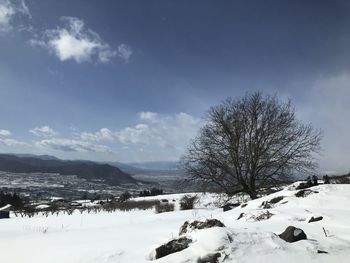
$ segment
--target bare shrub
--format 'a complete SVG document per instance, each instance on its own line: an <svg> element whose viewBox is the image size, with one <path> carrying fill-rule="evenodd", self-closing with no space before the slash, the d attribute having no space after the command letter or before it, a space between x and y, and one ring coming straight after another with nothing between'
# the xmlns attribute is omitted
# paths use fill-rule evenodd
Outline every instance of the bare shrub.
<svg viewBox="0 0 350 263"><path fill-rule="evenodd" d="M132 201L118 202L114 202L103 205L102 208L104 211L111 212L118 210L124 211L128 211L138 209L143 210L152 209L152 208L160 203L158 200L151 200L147 201L145 200L143 201Z"/></svg>
<svg viewBox="0 0 350 263"><path fill-rule="evenodd" d="M47 217L51 214L52 215L56 214L57 216L61 213L69 215L73 215L74 211L79 211L82 215L84 212L91 213L98 213L104 211L109 213L117 211L128 211L138 209L142 210L153 209L155 206L160 204L160 200L150 200L136 201L131 200L127 201L121 202L116 201L110 202L98 206L88 207L90 206L84 207L77 207L67 206L65 207L51 206L45 209L37 210L32 206L27 206L23 209L14 211L16 216L19 215L22 217L26 216L27 217L32 217L40 212L43 216Z"/></svg>
<svg viewBox="0 0 350 263"><path fill-rule="evenodd" d="M174 211L174 204L170 203L160 203L156 205L155 208L156 213L160 213Z"/></svg>
<svg viewBox="0 0 350 263"><path fill-rule="evenodd" d="M198 196L197 195L191 196L193 195L184 195L180 200L180 209L183 210L188 210L193 209L195 204L198 200Z"/></svg>
<svg viewBox="0 0 350 263"><path fill-rule="evenodd" d="M272 212L270 212L268 211L264 212L258 215L254 215L249 218L255 221L261 221L266 220L272 217L275 214L270 213Z"/></svg>

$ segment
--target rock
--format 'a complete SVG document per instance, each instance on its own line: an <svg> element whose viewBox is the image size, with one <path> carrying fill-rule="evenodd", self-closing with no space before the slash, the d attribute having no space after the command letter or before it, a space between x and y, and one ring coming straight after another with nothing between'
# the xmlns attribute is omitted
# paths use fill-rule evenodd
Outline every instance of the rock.
<svg viewBox="0 0 350 263"><path fill-rule="evenodd" d="M155 253L156 251L155 259L158 259L173 253L181 251L187 248L192 241L192 240L186 237L182 237L177 239L172 240L165 244L157 248L156 247Z"/></svg>
<svg viewBox="0 0 350 263"><path fill-rule="evenodd" d="M241 205L241 208L243 208L247 206L249 204L245 203Z"/></svg>
<svg viewBox="0 0 350 263"><path fill-rule="evenodd" d="M289 243L295 242L301 240L307 239L307 237L303 230L299 228L297 228L293 226L288 226L284 232L279 235L279 237L287 242L291 242Z"/></svg>
<svg viewBox="0 0 350 263"><path fill-rule="evenodd" d="M233 208L240 206L239 205L241 204L239 203L229 203L225 204L223 207L222 205L223 211L224 212L234 209Z"/></svg>
<svg viewBox="0 0 350 263"><path fill-rule="evenodd" d="M322 220L324 218L321 216L317 217L311 217L311 218L308 222L308 223L315 222Z"/></svg>
<svg viewBox="0 0 350 263"><path fill-rule="evenodd" d="M219 263L218 259L221 257L221 253L219 252L213 254L209 254L204 257L199 258L197 261L197 263Z"/></svg>
<svg viewBox="0 0 350 263"><path fill-rule="evenodd" d="M308 189L306 189L298 191L295 195L297 197L305 197L313 193L318 193L317 191L313 191Z"/></svg>
<svg viewBox="0 0 350 263"><path fill-rule="evenodd" d="M270 200L269 199L269 203L274 204L275 204L281 201L281 199L282 201L284 197L283 196L280 196L273 198Z"/></svg>
<svg viewBox="0 0 350 263"><path fill-rule="evenodd" d="M272 198L272 199L267 201L263 201L261 205L261 208L266 209L271 209L274 205L282 200L283 200L284 197L282 196L277 196L279 197Z"/></svg>
<svg viewBox="0 0 350 263"><path fill-rule="evenodd" d="M264 201L263 203L262 201L261 208L266 209L271 209L272 208L271 204L267 201Z"/></svg>
<svg viewBox="0 0 350 263"><path fill-rule="evenodd" d="M222 206L223 210L223 212L225 212L233 209L234 208L229 205L230 204L225 204L227 205Z"/></svg>
<svg viewBox="0 0 350 263"><path fill-rule="evenodd" d="M244 217L245 215L245 213L241 213L236 220L238 220Z"/></svg>
<svg viewBox="0 0 350 263"><path fill-rule="evenodd" d="M197 229L205 229L213 227L225 227L225 225L220 221L216 219L208 219L204 221L197 221L197 220L190 223L187 220L180 228L179 235L181 235L187 233L192 230Z"/></svg>

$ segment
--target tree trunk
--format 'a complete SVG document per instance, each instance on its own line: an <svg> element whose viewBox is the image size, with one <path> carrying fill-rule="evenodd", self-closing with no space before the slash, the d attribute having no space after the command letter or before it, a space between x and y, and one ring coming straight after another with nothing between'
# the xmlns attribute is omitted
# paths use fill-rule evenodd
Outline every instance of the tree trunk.
<svg viewBox="0 0 350 263"><path fill-rule="evenodd" d="M254 191L246 191L246 192L250 197L252 200L259 198L258 197L257 193Z"/></svg>

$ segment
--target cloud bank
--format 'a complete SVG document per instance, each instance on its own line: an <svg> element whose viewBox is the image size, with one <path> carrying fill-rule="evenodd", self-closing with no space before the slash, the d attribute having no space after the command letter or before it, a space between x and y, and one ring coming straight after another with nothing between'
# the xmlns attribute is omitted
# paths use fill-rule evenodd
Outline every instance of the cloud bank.
<svg viewBox="0 0 350 263"><path fill-rule="evenodd" d="M40 141L36 141L35 146L44 150L46 149L50 149L65 152L91 152L96 153L101 152L108 153L112 153L108 146L95 144L83 141L61 138L53 138L51 139L45 139Z"/></svg>
<svg viewBox="0 0 350 263"><path fill-rule="evenodd" d="M182 155L190 140L194 138L202 124L201 120L186 113L179 113L167 115L153 112L140 112L138 115L139 122L132 126L126 127L113 131L107 128L103 128L96 132L82 132L79 139L90 142L107 142L114 145L119 150L136 160L176 160Z"/></svg>
<svg viewBox="0 0 350 263"><path fill-rule="evenodd" d="M36 137L34 140L25 142L11 138L12 132L6 129L0 129L0 145L2 150L6 152L22 152L40 154L51 154L65 158L82 159L122 161L126 162L131 161L154 161L158 160L171 161L179 160L190 140L194 138L202 124L202 120L183 112L172 114L163 114L152 112L140 112L137 116L137 120L134 125L115 129L105 127L93 132L75 130L71 130L67 133L56 131L47 125L30 129L28 132Z"/></svg>

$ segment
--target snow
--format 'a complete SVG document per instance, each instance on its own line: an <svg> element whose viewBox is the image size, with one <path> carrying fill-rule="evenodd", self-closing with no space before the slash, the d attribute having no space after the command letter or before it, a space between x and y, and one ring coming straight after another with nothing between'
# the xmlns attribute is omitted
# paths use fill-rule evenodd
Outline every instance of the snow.
<svg viewBox="0 0 350 263"><path fill-rule="evenodd" d="M10 204L8 204L0 208L0 211L5 211L12 207Z"/></svg>
<svg viewBox="0 0 350 263"><path fill-rule="evenodd" d="M41 205L37 205L36 208L37 209L46 209L50 207L50 205L42 204Z"/></svg>
<svg viewBox="0 0 350 263"><path fill-rule="evenodd" d="M61 201L65 199L61 197L60 197L51 197L50 200L53 201Z"/></svg>
<svg viewBox="0 0 350 263"><path fill-rule="evenodd" d="M299 236L302 232L302 230L300 229L295 229L293 233L293 234L295 237Z"/></svg>
<svg viewBox="0 0 350 263"><path fill-rule="evenodd" d="M32 218L14 217L0 220L0 246L1 262L30 263L59 263L63 262L70 263L100 263L125 262L129 263L156 262L162 263L197 262L197 259L210 253L221 252L220 262L256 263L261 262L335 262L339 263L348 262L350 243L350 206L350 185L322 185L311 188L316 192L304 198L295 197L296 189L290 186L281 191L265 197L247 202L247 206L241 207L225 212L212 206L218 196L214 195L200 195L200 200L195 210L169 212L157 214L153 210L106 213L102 212L97 214L76 212L72 215L36 216ZM184 235L194 240L187 249L153 261L156 248L178 236L180 226L187 220L204 220L208 218L215 218L226 224L224 228L215 227L207 229L192 231ZM292 243L285 242L276 235L282 233L289 224L301 229L307 234L308 239ZM270 209L261 209L261 203L282 195L284 198ZM258 221L251 219L267 210L274 215L270 219ZM156 198L177 202L183 194L157 196ZM313 216L323 216L323 220L312 223L307 222ZM327 251L329 254L317 254L317 250ZM237 220L241 213L248 215ZM326 238L323 227L327 234Z"/></svg>

